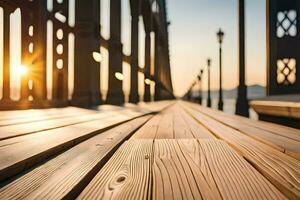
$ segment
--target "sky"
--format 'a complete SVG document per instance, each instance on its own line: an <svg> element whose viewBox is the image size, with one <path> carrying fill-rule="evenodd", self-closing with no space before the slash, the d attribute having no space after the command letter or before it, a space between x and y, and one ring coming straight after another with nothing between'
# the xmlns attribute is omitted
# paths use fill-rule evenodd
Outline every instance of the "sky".
<svg viewBox="0 0 300 200"><path fill-rule="evenodd" d="M201 68L205 69L203 77L203 89L207 90L207 66L206 61L208 57L212 59L211 76L211 85L212 89L219 89L219 49L219 45L217 41L216 32L221 28L225 32L225 36L223 44L223 88L230 89L236 87L238 83L238 6L238 0L168 0L168 16L171 23L169 28L170 40L170 45L171 65L173 84L175 95L182 96L188 89L195 79ZM249 85L255 84L266 85L266 26L265 1L261 0L246 0L246 60L246 83Z"/></svg>

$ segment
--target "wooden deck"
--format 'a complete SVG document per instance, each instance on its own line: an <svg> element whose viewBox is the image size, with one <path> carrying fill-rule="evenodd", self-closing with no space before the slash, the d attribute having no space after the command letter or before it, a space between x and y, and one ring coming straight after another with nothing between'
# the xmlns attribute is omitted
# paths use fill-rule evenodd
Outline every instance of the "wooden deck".
<svg viewBox="0 0 300 200"><path fill-rule="evenodd" d="M101 106L96 110L88 110L71 107L59 109L55 109L0 112L0 199L105 199L238 199L300 199L300 130L269 123L252 120L227 114L182 101L165 101L148 104L128 105L123 107L107 106Z"/></svg>

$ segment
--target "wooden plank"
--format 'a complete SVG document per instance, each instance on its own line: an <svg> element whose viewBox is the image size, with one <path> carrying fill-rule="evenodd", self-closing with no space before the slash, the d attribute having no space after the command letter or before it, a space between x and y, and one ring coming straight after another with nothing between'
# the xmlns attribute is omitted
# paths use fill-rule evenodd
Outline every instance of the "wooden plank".
<svg viewBox="0 0 300 200"><path fill-rule="evenodd" d="M162 118L159 124L159 126L156 133L156 139L170 139L174 138L173 118L173 114L168 112L163 112L162 114Z"/></svg>
<svg viewBox="0 0 300 200"><path fill-rule="evenodd" d="M206 176L207 170L203 173L193 160L189 155L186 150L182 150L180 145L174 140L155 140L154 145L154 151L153 178L153 193L152 195L153 199L221 199L221 197L216 186L210 177L210 180ZM191 140L193 141L191 147L195 146L196 140ZM198 155L202 156L199 151L197 153Z"/></svg>
<svg viewBox="0 0 300 200"><path fill-rule="evenodd" d="M174 138L177 139L190 139L195 138L195 137L188 123L188 122L185 121L189 119L184 120L182 116L182 108L176 103L169 112L172 112L173 116L173 120ZM192 118L191 120L193 120Z"/></svg>
<svg viewBox="0 0 300 200"><path fill-rule="evenodd" d="M144 126L134 134L133 138L137 139L140 138L146 139L152 138L152 139L156 138L161 139L170 138L168 139L175 138L179 139L182 138L213 138L213 135L205 128L199 124L190 116L177 104L173 104L173 106L171 106L159 114L154 117Z"/></svg>
<svg viewBox="0 0 300 200"><path fill-rule="evenodd" d="M191 108L190 109L186 103L185 106L190 113L200 122L203 124L219 138L225 141L233 147L244 157L273 184L286 196L291 199L298 199L300 196L300 161L297 160L277 150L246 135L242 134L238 131L222 124L211 118Z"/></svg>
<svg viewBox="0 0 300 200"><path fill-rule="evenodd" d="M225 116L238 120L244 123L257 128L271 132L275 134L283 136L297 141L300 141L300 130L298 129L293 128L281 125L268 122L260 121L255 120L238 116L224 113L221 115Z"/></svg>
<svg viewBox="0 0 300 200"><path fill-rule="evenodd" d="M183 138L214 138L210 131L200 124L183 110L177 103L172 105L161 113L156 115L140 129L134 134L133 138L138 139L148 139L161 138L159 139L170 138L168 139L174 138L178 139ZM172 121L169 120L174 120Z"/></svg>
<svg viewBox="0 0 300 200"><path fill-rule="evenodd" d="M124 113L120 112L119 115L107 117L103 119L64 127L40 132L35 134L27 135L0 141L0 181L15 175L20 172L45 159L77 144L82 141L87 139L119 124L125 122L134 118L142 116L142 114L136 113L133 115L128 116L128 113Z"/></svg>
<svg viewBox="0 0 300 200"><path fill-rule="evenodd" d="M279 135L292 139L298 141L300 141L300 130L298 129L293 128L281 125L268 122L251 120L242 119L243 123L246 123L260 129L268 131L273 133Z"/></svg>
<svg viewBox="0 0 300 200"><path fill-rule="evenodd" d="M182 140L177 140L178 144L179 145L181 150L187 159L188 160L193 162L189 162L191 166L195 166L191 163L194 163L200 170L203 175L204 178L208 184L211 189L215 191L212 192L219 195L219 191L213 177L209 166L207 160L203 151L200 147L199 142L195 139L192 140L188 139L180 139Z"/></svg>
<svg viewBox="0 0 300 200"><path fill-rule="evenodd" d="M215 138L215 136L205 127L201 124L197 122L193 117L188 114L185 110L181 109L181 113L180 113L182 117L186 124L188 124L192 133L194 137L194 138L211 139Z"/></svg>
<svg viewBox="0 0 300 200"><path fill-rule="evenodd" d="M213 113L214 115L218 115L234 120L238 122L242 122L244 124L264 130L281 136L289 138L296 141L300 141L300 130L298 129L293 128L281 125L268 122L260 121L255 120L244 117L238 116L239 115L234 115L219 111L218 110L210 109L203 107L202 108L205 113Z"/></svg>
<svg viewBox="0 0 300 200"><path fill-rule="evenodd" d="M177 102L173 100L166 100L164 101L158 101L146 103L144 102L139 103L138 106L139 107L143 109L147 109L148 111L157 112L161 112L161 111L166 109L170 107L175 103Z"/></svg>
<svg viewBox="0 0 300 200"><path fill-rule="evenodd" d="M280 192L265 178L240 156L234 151L225 143L221 141L215 140L199 140L200 147L204 153L206 159L213 177L217 184L219 190L223 199L234 199L238 200L243 199L288 199Z"/></svg>
<svg viewBox="0 0 300 200"><path fill-rule="evenodd" d="M158 114L153 117L143 126L138 130L135 133L132 137L131 139L155 139L156 135L159 125L160 122L162 118L162 115L160 114Z"/></svg>
<svg viewBox="0 0 300 200"><path fill-rule="evenodd" d="M33 122L38 122L46 120L59 119L76 116L83 115L96 113L98 111L85 109L80 109L79 111L75 110L71 112L64 112L64 110L57 110L56 114L47 114L47 113L36 116L27 115L26 119L22 117L20 118L19 119L17 115L16 118L10 119L1 120L0 122L0 126L7 126L21 124Z"/></svg>
<svg viewBox="0 0 300 200"><path fill-rule="evenodd" d="M0 199L43 199L57 199L70 198L74 199L84 188L98 172L113 153L125 139L129 137L132 133L146 122L151 116L146 116L128 122L93 137L88 140L81 143L67 151L11 182L7 185L0 189Z"/></svg>
<svg viewBox="0 0 300 200"><path fill-rule="evenodd" d="M150 199L151 183L151 173L153 140L130 140L123 144L118 150L101 170L89 184L79 196L78 199L133 199L131 200L140 199Z"/></svg>
<svg viewBox="0 0 300 200"><path fill-rule="evenodd" d="M298 102L278 101L266 101L263 100L259 101L252 101L251 100L250 105L257 113L262 114L274 116L287 117L291 118L300 119L300 103Z"/></svg>
<svg viewBox="0 0 300 200"><path fill-rule="evenodd" d="M118 110L103 112L96 113L92 114L88 114L84 113L84 114L69 118L58 119L54 119L41 121L23 124L20 124L9 126L0 127L0 140L2 140L14 137L25 135L42 131L47 130L63 127L73 125L101 119L114 116L125 115L132 116L136 115L137 112L132 111L127 109L121 109L123 110Z"/></svg>
<svg viewBox="0 0 300 200"><path fill-rule="evenodd" d="M70 113L78 111L82 111L85 110L85 109L73 107L66 107L64 108L58 108L40 109L21 110L7 111L1 111L0 114L0 121L5 120L21 119L25 119L29 117L28 116L34 117L38 117L46 115L50 116L51 115L57 115L58 113L58 111L60 111L64 113Z"/></svg>
<svg viewBox="0 0 300 200"><path fill-rule="evenodd" d="M218 121L237 130L266 144L272 146L270 147L278 146L274 148L280 147L284 150L280 150L290 155L299 160L300 160L300 141L297 141L297 138L293 139L264 130L251 126L240 121L229 118L216 113L210 109L207 109L199 106L193 105L191 105L191 106L204 114L205 114Z"/></svg>

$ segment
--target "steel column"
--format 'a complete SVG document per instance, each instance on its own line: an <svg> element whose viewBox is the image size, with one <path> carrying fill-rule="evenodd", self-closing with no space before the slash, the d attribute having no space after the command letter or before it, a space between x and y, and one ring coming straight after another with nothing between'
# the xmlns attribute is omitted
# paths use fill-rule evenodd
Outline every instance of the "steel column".
<svg viewBox="0 0 300 200"><path fill-rule="evenodd" d="M122 84L123 84L122 80L118 80L115 75L117 74L115 73L122 73L122 63L123 57L121 39L121 0L111 0L110 3L110 33L109 48L108 46L109 52L109 86L107 98L107 103L116 105L120 105L124 103L124 96L122 88Z"/></svg>
<svg viewBox="0 0 300 200"><path fill-rule="evenodd" d="M75 56L74 87L74 91L72 100L72 104L83 107L99 105L101 103L100 84L100 63L93 59L93 53L100 55L100 0L94 0L87 2L83 0L79 0L76 4L76 18L75 41Z"/></svg>
<svg viewBox="0 0 300 200"><path fill-rule="evenodd" d="M241 115L247 117L249 116L249 107L247 97L247 88L245 82L245 9L244 0L239 0L238 6L239 18L239 77L238 94L236 106L236 114Z"/></svg>
<svg viewBox="0 0 300 200"><path fill-rule="evenodd" d="M155 91L154 100L156 101L161 100L161 93L160 76L160 67L161 63L160 59L161 47L160 47L158 31L156 31L155 34L155 67L154 74L156 82L155 83Z"/></svg>
<svg viewBox="0 0 300 200"><path fill-rule="evenodd" d="M151 33L150 29L146 28L145 33L146 31L145 44L145 75L145 79L150 79L150 74L151 56L151 40L150 33ZM149 102L151 99L150 89L150 85L145 82L144 85L145 86L144 99L145 102Z"/></svg>
<svg viewBox="0 0 300 200"><path fill-rule="evenodd" d="M138 88L138 68L139 68L138 64L138 60L139 48L138 50L139 42L139 22L140 4L140 0L132 0L130 1L132 21L131 22L131 58L130 62L131 66L131 78L130 91L129 102L134 103L138 103L139 101Z"/></svg>
<svg viewBox="0 0 300 200"><path fill-rule="evenodd" d="M2 101L10 101L10 16L11 12L6 9L3 9L3 18L4 28L3 26L4 32L4 42L3 47L4 45L3 52L3 94Z"/></svg>

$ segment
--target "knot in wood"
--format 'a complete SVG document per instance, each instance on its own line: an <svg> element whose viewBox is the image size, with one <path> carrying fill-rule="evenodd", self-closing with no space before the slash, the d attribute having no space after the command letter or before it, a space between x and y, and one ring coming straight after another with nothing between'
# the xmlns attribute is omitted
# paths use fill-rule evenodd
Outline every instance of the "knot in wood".
<svg viewBox="0 0 300 200"><path fill-rule="evenodd" d="M118 178L117 181L119 183L124 182L126 178L123 176L122 176Z"/></svg>

